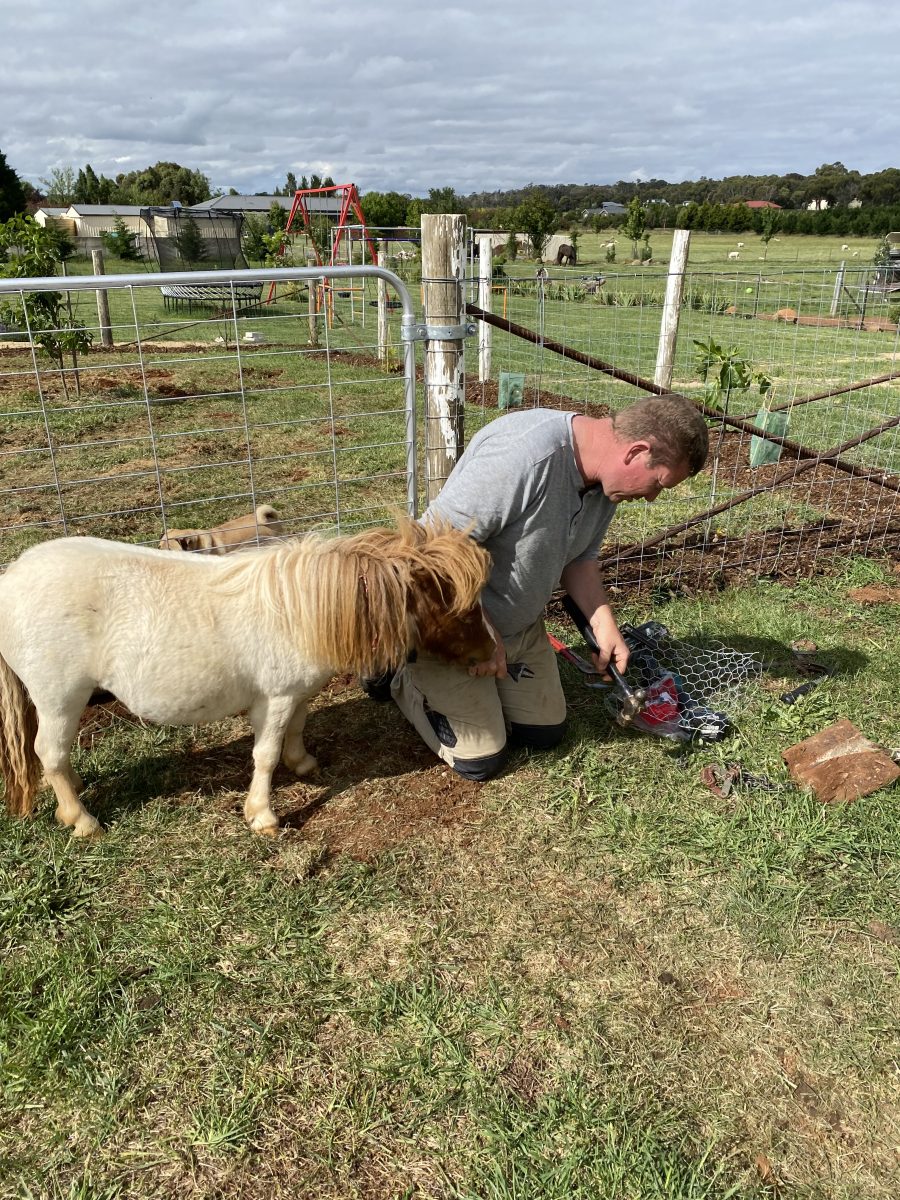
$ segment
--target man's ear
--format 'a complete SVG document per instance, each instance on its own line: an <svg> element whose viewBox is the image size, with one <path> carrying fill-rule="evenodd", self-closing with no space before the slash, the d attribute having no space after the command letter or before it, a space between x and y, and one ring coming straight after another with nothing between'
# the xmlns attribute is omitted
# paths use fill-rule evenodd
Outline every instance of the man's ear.
<svg viewBox="0 0 900 1200"><path fill-rule="evenodd" d="M653 448L651 444L645 441L637 441L629 444L624 457L624 464L629 465L640 455L648 452L652 454Z"/></svg>

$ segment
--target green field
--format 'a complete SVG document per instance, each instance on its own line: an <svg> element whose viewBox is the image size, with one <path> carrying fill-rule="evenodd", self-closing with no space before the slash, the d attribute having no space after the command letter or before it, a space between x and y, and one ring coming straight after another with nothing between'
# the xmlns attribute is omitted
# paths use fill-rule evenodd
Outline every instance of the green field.
<svg viewBox="0 0 900 1200"><path fill-rule="evenodd" d="M294 532L337 520L345 528L405 504L402 381L394 370L401 357L398 313L392 313L388 369L372 364L376 339L375 284L336 289L331 321L319 321L319 340L329 353L310 354L307 296L280 293L275 303L236 317L208 311L167 311L155 286L110 291L116 350L89 353L61 380L44 355L38 355L38 376L28 352L0 356L0 401L4 444L3 542L0 561L7 561L30 541L63 528L154 542L162 533L162 509L170 526L210 525L246 509L252 497L276 505ZM766 272L710 271L702 260L722 251L721 238L695 235L672 386L692 396L702 396L696 343L714 341L740 355L772 381L772 404L898 371L898 330L809 325L768 319L787 305L803 316L827 311L834 288L834 270L812 262L830 246L820 238L788 238L787 257L810 268L800 273L778 265L783 243L771 243ZM493 298L495 311L550 338L646 378L653 378L666 265L610 273L599 292L588 294L580 282L597 247L585 234L578 271L552 270L541 299L533 262L508 263L509 278ZM635 397L635 388L500 331L493 331L492 384L503 371L524 374L526 403L540 402L548 393L565 406L623 405ZM840 444L893 417L900 408L900 380L794 409L788 435L815 449ZM836 485L825 507L800 492L765 495L721 518L725 537L762 527L844 517L851 499ZM631 506L617 525L622 540L635 540L682 519L745 486L721 472L702 476L656 506ZM477 338L466 342L468 435L497 412L491 395L477 387ZM895 473L900 465L900 442L895 429L850 453L852 460ZM93 295L73 292L74 315L89 326L97 321ZM755 418L761 397L748 393L731 397L729 412ZM421 300L416 264L402 264L415 302ZM109 262L110 273L131 265Z"/></svg>

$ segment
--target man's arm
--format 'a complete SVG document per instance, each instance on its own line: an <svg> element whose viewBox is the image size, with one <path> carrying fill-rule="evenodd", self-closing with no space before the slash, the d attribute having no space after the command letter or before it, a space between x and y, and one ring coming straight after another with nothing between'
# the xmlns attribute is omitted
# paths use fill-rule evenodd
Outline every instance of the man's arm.
<svg viewBox="0 0 900 1200"><path fill-rule="evenodd" d="M611 659L621 672L626 668L630 651L617 625L600 573L596 559L574 561L566 566L562 573L561 582L564 588L588 619L601 652L593 656L595 664L600 672L604 674Z"/></svg>

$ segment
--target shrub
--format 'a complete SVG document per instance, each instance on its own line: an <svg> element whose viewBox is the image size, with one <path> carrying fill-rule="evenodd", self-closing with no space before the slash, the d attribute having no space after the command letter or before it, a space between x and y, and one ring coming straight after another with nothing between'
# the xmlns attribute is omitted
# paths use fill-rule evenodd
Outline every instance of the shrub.
<svg viewBox="0 0 900 1200"><path fill-rule="evenodd" d="M142 258L138 245L138 235L128 229L122 217L116 216L113 230L101 232L100 239L103 246L112 256L128 261L138 261Z"/></svg>

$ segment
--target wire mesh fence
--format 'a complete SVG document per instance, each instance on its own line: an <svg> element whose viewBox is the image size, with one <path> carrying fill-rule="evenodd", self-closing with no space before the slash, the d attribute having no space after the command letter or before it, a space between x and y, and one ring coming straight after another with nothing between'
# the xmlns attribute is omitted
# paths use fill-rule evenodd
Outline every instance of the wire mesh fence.
<svg viewBox="0 0 900 1200"><path fill-rule="evenodd" d="M29 328L28 292L16 281L0 281L1 299L21 312L19 328L0 337L0 562L7 562L30 543L51 536L86 533L156 545L169 528L208 528L265 504L274 507L286 533L297 534L313 527L352 528L410 506L415 477L410 415L414 404L412 359L396 321L380 345L370 307L380 274L364 267L322 278L301 270L278 273L279 291L272 303L246 305L246 282L239 273L191 274L192 306L173 313L162 290L183 283L183 276L105 277L109 324L102 328L94 289L81 290L78 279L52 281L62 299L58 328ZM66 349L66 330L82 325L91 339L90 348ZM409 300L399 293L394 307L409 310Z"/></svg>
<svg viewBox="0 0 900 1200"><path fill-rule="evenodd" d="M186 282L177 275L106 276L108 349L94 285L82 288L76 276L52 281L63 300L61 325L82 324L93 337L90 349L70 350L52 331L21 328L0 333L0 562L6 563L34 540L79 532L156 544L169 528L207 528L271 504L289 535L315 527L351 528L418 506L416 428L422 429L421 393L416 403L413 347L401 337L401 325L425 294L413 259L404 258L379 331L378 276L373 268L271 271L216 272L214 290L201 271L186 281L201 291L187 304L167 307L161 288ZM603 556L610 582L688 589L769 574L789 578L824 568L836 555L894 552L900 544L900 345L888 298L873 293L870 270L831 270L766 272L760 268L688 273L671 388L701 400L697 345L730 348L774 385L767 408L783 410L788 447L777 461L752 466L755 443L749 429L711 419L713 453L706 471L654 505L624 505ZM640 394L632 384L550 350L551 341L640 377L651 378L657 354L664 276L548 269L542 279L521 265L492 291L492 308L532 331L532 341L493 329L491 377L478 381L478 337L466 340L466 435L498 414L504 378L520 377L522 401L597 413L624 406ZM760 420L761 397L747 390L729 395L726 412L752 426ZM0 299L22 302L27 294L16 281L2 281ZM811 462L810 455L845 446L840 465ZM243 289L250 275L262 294L251 303Z"/></svg>
<svg viewBox="0 0 900 1200"><path fill-rule="evenodd" d="M606 571L612 582L688 589L765 575L789 578L822 570L848 553L894 553L900 545L900 340L893 295L873 287L874 270L869 267L845 270L690 272L686 275L671 389L701 402L708 398L699 363L711 351L734 356L748 366L746 377L765 376L767 396L756 386L721 397L726 415L782 435L808 453L806 461L792 447L764 455L752 433L711 417L711 462L705 473L654 504L621 509L612 531L618 541L603 551ZM477 348L469 345L467 400L489 420L510 393L503 378L519 380L521 401L598 413L624 406L640 396L639 388L575 358L597 360L653 384L665 280L658 274L602 274L532 267L527 275L510 276L492 288L492 311L527 330L530 338L498 328L493 329L490 378L480 381ZM850 443L838 465L810 465L812 456ZM574 350L568 358L550 346Z"/></svg>

